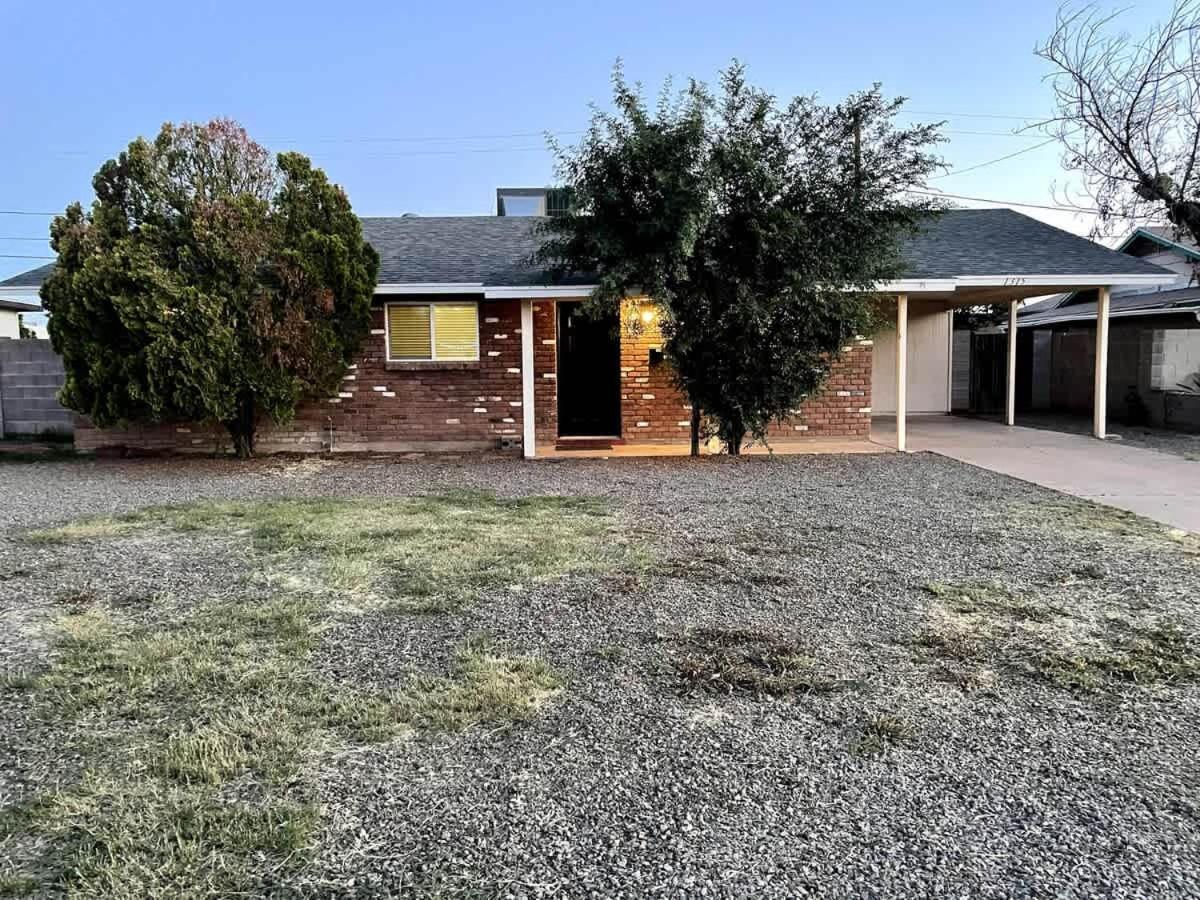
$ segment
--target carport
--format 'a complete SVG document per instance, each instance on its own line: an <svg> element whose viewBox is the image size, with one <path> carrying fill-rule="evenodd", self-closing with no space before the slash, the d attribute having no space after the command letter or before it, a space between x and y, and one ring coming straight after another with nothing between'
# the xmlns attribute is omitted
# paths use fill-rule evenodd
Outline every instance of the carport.
<svg viewBox="0 0 1200 900"><path fill-rule="evenodd" d="M895 448L907 450L908 326L910 311L945 312L961 307L1006 304L1008 309L1005 424L1014 426L1018 309L1020 301L1034 297L1095 288L1099 294L1093 400L1093 435L1102 440L1106 435L1106 395L1110 296L1114 287L1154 290L1173 281L1176 274L1009 210L957 210L947 215L952 226L929 229L911 240L904 250L909 276L881 287L895 302Z"/></svg>

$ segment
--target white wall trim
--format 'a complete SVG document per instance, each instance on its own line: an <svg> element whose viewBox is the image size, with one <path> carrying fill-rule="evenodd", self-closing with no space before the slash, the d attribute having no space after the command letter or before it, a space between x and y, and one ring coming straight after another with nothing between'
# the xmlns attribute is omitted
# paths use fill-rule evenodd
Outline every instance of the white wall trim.
<svg viewBox="0 0 1200 900"><path fill-rule="evenodd" d="M522 434L523 456L527 458L534 458L536 454L536 419L534 373L534 331L533 300L526 299L521 302L521 306L522 402Z"/></svg>

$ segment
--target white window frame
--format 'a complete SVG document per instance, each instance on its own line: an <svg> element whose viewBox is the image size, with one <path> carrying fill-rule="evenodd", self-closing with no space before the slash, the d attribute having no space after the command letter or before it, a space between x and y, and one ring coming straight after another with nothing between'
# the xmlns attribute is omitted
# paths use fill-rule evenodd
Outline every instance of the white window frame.
<svg viewBox="0 0 1200 900"><path fill-rule="evenodd" d="M385 360L390 363L398 363L422 365L451 362L478 362L480 358L480 349L481 327L479 322L480 306L478 301L470 300L441 301L392 301L384 304L384 314ZM393 358L391 354L390 331L390 314L388 309L393 306L423 306L429 308L430 344L430 359L404 358ZM473 356L461 357L444 357L436 356L436 319L433 308L441 305L456 306L472 305L475 309L476 323L476 338Z"/></svg>

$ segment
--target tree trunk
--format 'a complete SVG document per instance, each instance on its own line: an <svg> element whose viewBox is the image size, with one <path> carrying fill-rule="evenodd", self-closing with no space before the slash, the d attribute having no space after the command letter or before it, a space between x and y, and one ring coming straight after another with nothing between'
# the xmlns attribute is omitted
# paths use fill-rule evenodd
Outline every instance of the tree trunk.
<svg viewBox="0 0 1200 900"><path fill-rule="evenodd" d="M244 394L239 398L237 412L233 419L226 421L225 425L231 436L236 457L240 459L246 459L254 457L256 437L256 404L252 395Z"/></svg>
<svg viewBox="0 0 1200 900"><path fill-rule="evenodd" d="M738 420L725 423L723 428L727 454L734 456L740 456L743 442L745 438L746 430L745 426L739 417Z"/></svg>
<svg viewBox="0 0 1200 900"><path fill-rule="evenodd" d="M693 401L691 407L690 455L697 458L700 454L700 441L701 411L698 404Z"/></svg>

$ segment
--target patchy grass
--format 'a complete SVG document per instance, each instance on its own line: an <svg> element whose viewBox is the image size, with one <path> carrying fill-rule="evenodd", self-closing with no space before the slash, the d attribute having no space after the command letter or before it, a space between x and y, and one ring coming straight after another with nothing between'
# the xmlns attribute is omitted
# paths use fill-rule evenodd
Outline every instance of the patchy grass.
<svg viewBox="0 0 1200 900"><path fill-rule="evenodd" d="M1197 654L1195 636L1178 623L1153 619L1133 623L1103 614L1103 605L1074 610L1072 615L1039 597L1019 596L998 583L934 584L925 587L935 601L925 625L913 635L913 644L929 654L950 662L943 670L967 692L993 691L999 672L1031 677L1071 690L1088 691L1121 684L1160 685L1200 678L1200 658ZM974 674L986 671L986 685L974 685Z"/></svg>
<svg viewBox="0 0 1200 900"><path fill-rule="evenodd" d="M1005 586L996 581L968 581L964 582L931 582L924 587L926 591L956 612L962 614L977 613L983 611L1000 612L1016 618L1040 622L1050 621L1062 612L1058 608L1039 599L1018 596Z"/></svg>
<svg viewBox="0 0 1200 900"><path fill-rule="evenodd" d="M543 659L533 656L510 657L500 654L487 638L477 638L470 641L460 650L454 675L449 678L420 678L399 701L404 718L417 727L445 731L461 731L479 724L497 725L529 719L562 689L562 680Z"/></svg>
<svg viewBox="0 0 1200 900"><path fill-rule="evenodd" d="M1200 657L1197 653L1195 635L1189 635L1178 623L1158 621L1146 626L1113 625L1113 633L1105 640L1098 640L1090 645L1072 649L1050 646L1033 660L1033 670L1037 675L1056 685L1075 690L1087 691L1100 689L1107 681L1140 685L1159 685L1200 679Z"/></svg>
<svg viewBox="0 0 1200 900"><path fill-rule="evenodd" d="M851 751L857 755L873 756L882 754L890 749L901 745L911 740L915 733L914 727L905 718L891 714L875 714L867 717L860 727L857 735L851 744Z"/></svg>
<svg viewBox="0 0 1200 900"><path fill-rule="evenodd" d="M1055 535L1070 534L1082 537L1103 537L1120 539L1123 549L1135 546L1143 549L1182 552L1190 556L1200 556L1200 535L1167 526L1133 513L1085 500L1064 498L1034 502L1024 501L1010 506L1008 516L1013 524L1023 527L1032 527Z"/></svg>
<svg viewBox="0 0 1200 900"><path fill-rule="evenodd" d="M391 605L409 613L447 611L477 598L488 590L572 574L604 574L637 570L649 563L649 552L624 536L608 506L591 498L543 497L505 499L477 492L395 500L335 499L208 503L148 509L120 517L99 518L30 533L29 539L42 542L109 539L159 527L186 532L208 532L248 541L260 558L259 569L267 583L286 592L333 593L353 604Z"/></svg>
<svg viewBox="0 0 1200 900"><path fill-rule="evenodd" d="M819 672L815 659L794 641L763 629L705 627L689 631L681 641L686 652L674 659L674 666L687 689L714 693L777 697L797 694L834 691L848 686Z"/></svg>
<svg viewBox="0 0 1200 900"><path fill-rule="evenodd" d="M289 598L212 604L158 624L130 625L95 607L60 619L55 664L30 682L34 704L47 718L58 721L89 762L79 784L0 812L0 833L44 839L49 849L39 868L53 872L55 886L81 895L134 897L219 896L259 892L265 884L303 864L319 814L309 796L304 776L314 758L335 747L407 735L415 728L457 731L478 724L500 724L528 719L561 688L561 681L541 659L501 655L490 643L475 641L465 645L449 678L419 678L404 689L383 695L330 684L314 672L308 659L327 615L313 599ZM13 878L33 877L32 872L15 872Z"/></svg>

